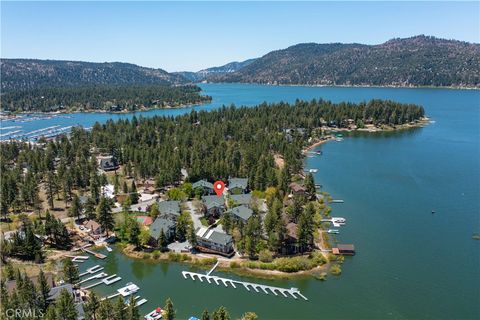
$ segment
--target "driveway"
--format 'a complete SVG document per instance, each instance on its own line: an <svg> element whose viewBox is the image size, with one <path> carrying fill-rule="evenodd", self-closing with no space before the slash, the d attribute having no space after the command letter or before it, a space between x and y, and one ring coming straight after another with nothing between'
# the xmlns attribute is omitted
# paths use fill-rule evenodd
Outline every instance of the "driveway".
<svg viewBox="0 0 480 320"><path fill-rule="evenodd" d="M188 208L188 212L189 212L193 222L195 230L197 230L203 226L200 220L200 219L203 215L201 213L197 213L191 201L187 201L189 202L186 202Z"/></svg>

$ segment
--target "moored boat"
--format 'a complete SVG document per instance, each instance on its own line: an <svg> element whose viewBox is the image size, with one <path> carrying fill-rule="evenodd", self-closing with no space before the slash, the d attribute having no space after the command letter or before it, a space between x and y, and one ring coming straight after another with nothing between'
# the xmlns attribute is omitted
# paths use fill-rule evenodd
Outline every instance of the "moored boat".
<svg viewBox="0 0 480 320"><path fill-rule="evenodd" d="M144 319L147 320L157 320L162 318L162 309L159 307L156 308L156 309L144 316Z"/></svg>

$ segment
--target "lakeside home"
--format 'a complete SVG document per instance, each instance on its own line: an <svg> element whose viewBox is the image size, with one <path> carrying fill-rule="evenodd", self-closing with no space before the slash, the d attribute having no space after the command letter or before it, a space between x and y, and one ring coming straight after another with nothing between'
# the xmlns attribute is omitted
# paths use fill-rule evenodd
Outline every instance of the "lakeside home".
<svg viewBox="0 0 480 320"><path fill-rule="evenodd" d="M233 245L233 240L231 236L227 234L211 229L205 227L201 227L196 233L197 239L197 244L196 248L201 251L209 253L216 253L227 256L230 256L234 254Z"/></svg>
<svg viewBox="0 0 480 320"><path fill-rule="evenodd" d="M228 197L233 201L234 206L235 205L245 205L250 207L252 202L252 194L250 193L246 194L233 194Z"/></svg>
<svg viewBox="0 0 480 320"><path fill-rule="evenodd" d="M332 248L332 253L336 255L348 255L352 256L355 255L355 248L353 244L338 244L337 247Z"/></svg>
<svg viewBox="0 0 480 320"><path fill-rule="evenodd" d="M109 171L113 171L118 169L120 167L119 166L116 160L113 156L109 155L105 155L107 156L98 156L97 159L98 164L99 168L100 169L106 172Z"/></svg>
<svg viewBox="0 0 480 320"><path fill-rule="evenodd" d="M158 243L158 241L162 232L162 230L164 234L168 242L169 241L174 238L176 223L172 220L167 218L161 217L159 217L155 219L155 220L150 226L150 235L154 241Z"/></svg>

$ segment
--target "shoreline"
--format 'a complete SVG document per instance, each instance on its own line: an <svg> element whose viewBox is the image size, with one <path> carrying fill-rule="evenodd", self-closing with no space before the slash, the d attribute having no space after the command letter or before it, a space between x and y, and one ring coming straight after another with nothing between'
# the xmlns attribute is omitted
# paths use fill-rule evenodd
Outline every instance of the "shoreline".
<svg viewBox="0 0 480 320"><path fill-rule="evenodd" d="M196 103L182 104L178 106L169 106L158 108L144 108L133 111L119 111L95 110L96 109L88 110L78 110L44 111L23 111L19 112L13 111L2 111L7 118L0 117L0 121L9 121L17 119L17 115L53 115L76 114L90 113L109 114L129 114L145 112L155 110L183 109L190 108L203 105L211 102L212 100L201 102ZM11 115L10 117L7 115Z"/></svg>
<svg viewBox="0 0 480 320"><path fill-rule="evenodd" d="M317 88L321 87L342 88L387 88L410 89L439 89L462 90L480 90L480 87L470 86L423 86L419 85L415 86L391 85L345 85L323 84L277 84L267 83L245 82L195 82L194 84L200 85L201 84L232 84L255 85L262 85L276 87L308 87Z"/></svg>

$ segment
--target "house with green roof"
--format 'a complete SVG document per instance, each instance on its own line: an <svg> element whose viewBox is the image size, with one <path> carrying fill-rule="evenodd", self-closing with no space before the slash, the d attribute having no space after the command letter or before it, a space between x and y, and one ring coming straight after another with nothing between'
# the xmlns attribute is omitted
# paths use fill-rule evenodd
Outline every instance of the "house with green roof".
<svg viewBox="0 0 480 320"><path fill-rule="evenodd" d="M216 253L228 256L232 255L234 253L233 246L233 241L231 236L225 233L217 231L212 228L201 227L196 233L197 239L197 244L196 248L201 251L211 253Z"/></svg>
<svg viewBox="0 0 480 320"><path fill-rule="evenodd" d="M168 218L162 217L158 217L150 226L150 234L151 238L157 242L159 240L162 229L168 241L172 240L175 234L175 232L176 222L173 220Z"/></svg>
<svg viewBox="0 0 480 320"><path fill-rule="evenodd" d="M159 216L163 217L168 218L176 219L180 214L180 201L177 201L170 200L166 201L158 201L158 204Z"/></svg>
<svg viewBox="0 0 480 320"><path fill-rule="evenodd" d="M220 217L223 213L225 209L225 199L223 195L221 196L214 195L212 196L203 196L202 198L202 202L204 209L204 213L207 218L211 216L216 217Z"/></svg>
<svg viewBox="0 0 480 320"><path fill-rule="evenodd" d="M193 190L200 189L202 190L202 195L211 195L215 194L213 184L205 180L200 180L192 184L192 186Z"/></svg>
<svg viewBox="0 0 480 320"><path fill-rule="evenodd" d="M229 178L228 183L228 188L231 194L239 194L246 193L248 189L248 178Z"/></svg>
<svg viewBox="0 0 480 320"><path fill-rule="evenodd" d="M234 206L241 205L250 206L252 202L252 194L250 193L246 194L233 194L229 196L230 200L232 201Z"/></svg>
<svg viewBox="0 0 480 320"><path fill-rule="evenodd" d="M238 221L247 222L250 217L252 217L253 213L253 210L248 207L244 205L242 205L233 208L227 211L227 212L231 213L234 219Z"/></svg>

